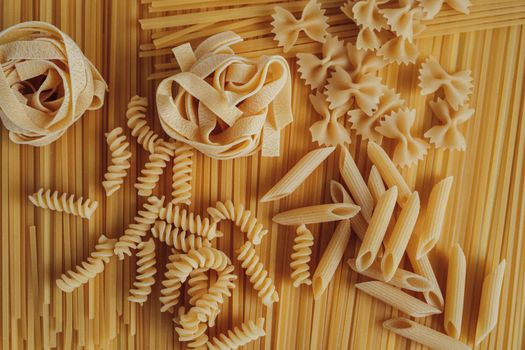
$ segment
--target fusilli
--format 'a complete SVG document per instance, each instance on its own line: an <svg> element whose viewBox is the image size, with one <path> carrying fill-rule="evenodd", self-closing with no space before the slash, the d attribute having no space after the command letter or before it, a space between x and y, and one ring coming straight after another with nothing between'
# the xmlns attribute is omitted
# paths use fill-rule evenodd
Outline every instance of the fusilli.
<svg viewBox="0 0 525 350"><path fill-rule="evenodd" d="M225 350L236 349L249 343L265 335L264 324L264 318L258 318L256 322L250 321L243 323L240 327L236 327L232 330L229 330L227 335L222 333L217 338L215 336L212 341L206 344L209 350Z"/></svg>
<svg viewBox="0 0 525 350"><path fill-rule="evenodd" d="M189 233L162 220L157 220L151 230L153 237L154 237L167 244L167 245L185 253L189 252L192 249L198 249L204 246L211 246L211 242L206 238L193 234Z"/></svg>
<svg viewBox="0 0 525 350"><path fill-rule="evenodd" d="M175 276L173 272L175 268L174 262L180 259L181 254L177 253L174 253L169 256L169 262L166 266L167 270L165 273L165 279L161 282L163 286L161 290L161 295L160 300L162 305L161 312L169 311L171 314L175 305L177 305L181 294L180 290L182 286L182 282Z"/></svg>
<svg viewBox="0 0 525 350"><path fill-rule="evenodd" d="M51 190L49 189L44 192L44 188L40 188L37 192L29 196L29 199L35 206L60 212L64 212L68 214L79 216L83 218L90 219L98 205L98 201L93 201L88 198L84 201L82 197L76 200L74 194L69 195L66 193L59 194L56 190L51 194Z"/></svg>
<svg viewBox="0 0 525 350"><path fill-rule="evenodd" d="M311 254L312 252L311 247L314 243L314 238L310 230L303 224L296 229L296 236L294 240L293 252L291 255L291 260L290 266L293 271L291 275L294 287L298 287L302 284L311 285L310 274L310 269L308 264L311 259Z"/></svg>
<svg viewBox="0 0 525 350"><path fill-rule="evenodd" d="M138 259L137 262L137 274L128 298L129 301L138 303L142 305L146 301L148 296L151 292L151 286L156 282L154 277L157 271L155 267L156 262L155 255L155 245L154 241L151 237L149 240L139 243L137 247L138 251L136 255Z"/></svg>
<svg viewBox="0 0 525 350"><path fill-rule="evenodd" d="M172 194L172 198L171 203L176 204L182 204L191 205L191 195L192 187L191 183L192 177L192 166L193 162L192 159L194 155L194 150L191 146L181 142L176 142L175 155L173 161Z"/></svg>
<svg viewBox="0 0 525 350"><path fill-rule="evenodd" d="M202 268L204 269L197 269L192 271L189 276L188 280L188 284L187 293L189 297L189 301L190 305L195 305L195 302L200 298L207 292L208 288L208 277L206 273L208 269Z"/></svg>
<svg viewBox="0 0 525 350"><path fill-rule="evenodd" d="M212 240L216 237L222 236L222 233L216 229L217 222L215 220L211 222L209 218L201 218L200 215L195 215L191 212L189 212L185 209L183 209L179 206L169 203L166 207L162 208L159 213L159 218L185 231L188 231L193 234Z"/></svg>
<svg viewBox="0 0 525 350"><path fill-rule="evenodd" d="M137 142L147 151L150 153L155 153L155 147L162 139L150 128L146 119L146 115L148 104L147 98L138 96L133 96L128 104L126 115L127 119L127 126L132 130L131 135L137 138Z"/></svg>
<svg viewBox="0 0 525 350"><path fill-rule="evenodd" d="M127 169L131 168L129 160L132 155L129 150L129 142L127 142L126 137L123 133L122 127L118 127L106 134L106 141L111 152L111 165L109 165L107 171L104 175L105 179L102 184L106 192L106 196L110 196L120 188L127 173Z"/></svg>
<svg viewBox="0 0 525 350"><path fill-rule="evenodd" d="M134 187L138 190L138 196L150 196L153 190L156 186L163 171L169 161L174 155L175 144L162 141L154 147L154 152L149 155L148 161L145 165L144 169L141 170L141 176L137 178L137 182Z"/></svg>

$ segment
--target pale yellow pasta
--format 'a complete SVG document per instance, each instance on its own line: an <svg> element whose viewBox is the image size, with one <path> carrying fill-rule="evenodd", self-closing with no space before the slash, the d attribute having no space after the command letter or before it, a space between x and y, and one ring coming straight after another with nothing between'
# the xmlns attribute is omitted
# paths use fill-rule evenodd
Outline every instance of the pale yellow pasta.
<svg viewBox="0 0 525 350"><path fill-rule="evenodd" d="M409 198L400 213L389 237L385 244L385 250L381 262L381 270L386 281L388 281L392 278L400 263L412 234L419 214L420 206L420 201L418 192L416 190Z"/></svg>
<svg viewBox="0 0 525 350"><path fill-rule="evenodd" d="M330 190L331 198L334 203L344 203L355 204L353 200L348 193L342 184L334 180L330 180ZM356 234L362 241L368 226L368 222L364 218L360 212L353 216L350 220L352 229Z"/></svg>
<svg viewBox="0 0 525 350"><path fill-rule="evenodd" d="M171 203L176 204L182 204L191 205L191 197L192 187L191 183L192 179L192 171L194 152L194 148L181 142L176 142L175 147L172 170L172 198Z"/></svg>
<svg viewBox="0 0 525 350"><path fill-rule="evenodd" d="M484 278L481 295L480 304L476 329L475 344L479 345L483 340L487 338L490 333L496 326L499 312L499 307L503 285L503 280L505 272L506 260L502 260L495 270L493 271Z"/></svg>
<svg viewBox="0 0 525 350"><path fill-rule="evenodd" d="M472 4L470 0L418 0L419 3L423 9L425 13L425 19L432 19L438 14L442 7L443 3L446 3L455 10L465 14L469 14L470 10L469 8Z"/></svg>
<svg viewBox="0 0 525 350"><path fill-rule="evenodd" d="M146 117L148 102L147 98L136 95L130 99L127 108L126 115L128 128L130 128L132 136L136 137L138 142L144 149L150 153L154 153L156 145L163 140L149 127Z"/></svg>
<svg viewBox="0 0 525 350"><path fill-rule="evenodd" d="M185 253L192 249L198 249L204 246L211 246L210 240L195 234L189 233L174 225L162 220L157 220L151 230L152 236L162 242L166 243L168 246Z"/></svg>
<svg viewBox="0 0 525 350"><path fill-rule="evenodd" d="M358 273L368 269L375 260L379 251L387 229L391 220L397 197L397 187L393 186L386 191L380 198L375 208L356 258L356 266Z"/></svg>
<svg viewBox="0 0 525 350"><path fill-rule="evenodd" d="M417 59L419 52L415 44L411 42L407 39L403 37L399 36L400 37L395 37L387 41L378 49L377 54L385 59L389 63L405 64L406 65L415 63Z"/></svg>
<svg viewBox="0 0 525 350"><path fill-rule="evenodd" d="M222 233L216 229L218 223L214 220L210 221L210 218L203 218L199 215L195 215L193 212L189 212L179 206L172 203L170 203L165 207L161 208L159 212L159 218L183 230L210 240L222 235Z"/></svg>
<svg viewBox="0 0 525 350"><path fill-rule="evenodd" d="M444 314L444 328L447 334L455 339L459 339L461 332L463 309L465 293L466 273L466 258L459 244L456 244L451 251L448 262L447 285L446 292Z"/></svg>
<svg viewBox="0 0 525 350"><path fill-rule="evenodd" d="M381 48L393 35L390 31L386 30L381 30L377 31L373 29L367 27L363 27L359 30L356 42L356 48L363 50L375 51ZM379 55L377 51L378 56L382 57L384 55ZM387 62L386 57L382 58Z"/></svg>
<svg viewBox="0 0 525 350"><path fill-rule="evenodd" d="M76 199L74 194L69 195L65 193L60 194L56 189L52 194L50 189L45 190L41 187L38 191L28 197L34 206L77 216L84 218L89 220L98 206L98 202L90 199L83 200L83 197Z"/></svg>
<svg viewBox="0 0 525 350"><path fill-rule="evenodd" d="M286 225L288 226L293 225L310 224L336 221L353 218L359 211L359 206L347 203L336 203L332 204L324 204L298 208L279 213L273 217L273 221L281 225Z"/></svg>
<svg viewBox="0 0 525 350"><path fill-rule="evenodd" d="M379 199L386 190L385 185L381 176L375 165L373 165L370 170L369 177L367 183L367 185L372 196L374 200L374 205L376 205L379 200Z"/></svg>
<svg viewBox="0 0 525 350"><path fill-rule="evenodd" d="M389 27L388 26L384 16L380 12L378 5L383 4L388 1L384 0L364 0L362 1L355 1L351 3L349 1L346 5L351 8L352 14L352 18L356 24L360 26L377 30ZM348 11L343 5L342 12Z"/></svg>
<svg viewBox="0 0 525 350"><path fill-rule="evenodd" d="M422 16L422 12L421 8L412 6L412 3L408 2L403 6L392 8L385 8L380 10L380 13L385 17L389 27L396 35L412 41L414 37L414 27L418 25L418 23Z"/></svg>
<svg viewBox="0 0 525 350"><path fill-rule="evenodd" d="M160 292L161 295L159 299L162 305L160 311L163 312L168 311L173 314L174 310L174 307L178 304L181 293L182 283L175 272L176 267L173 263L181 258L181 254L177 252L173 252L169 257L169 261L166 266L165 278L161 283L163 287ZM184 313L184 310L178 310Z"/></svg>
<svg viewBox="0 0 525 350"><path fill-rule="evenodd" d="M293 251L290 257L291 258L290 267L292 270L291 277L293 281L293 286L298 287L302 284L311 285L310 272L310 268L308 264L310 261L312 252L311 248L314 243L314 238L310 230L303 224L296 229L296 236L294 240Z"/></svg>
<svg viewBox="0 0 525 350"><path fill-rule="evenodd" d="M261 197L260 202L267 202L283 198L294 192L305 180L308 176L312 174L317 167L334 151L335 147L326 147L312 150L305 155L265 194Z"/></svg>
<svg viewBox="0 0 525 350"><path fill-rule="evenodd" d="M154 152L149 155L148 161L141 171L141 176L137 177L137 182L134 186L138 191L138 196L150 196L157 185L164 168L167 166L167 163L174 155L175 144L163 141L155 145Z"/></svg>
<svg viewBox="0 0 525 350"><path fill-rule="evenodd" d="M339 171L351 194L356 203L361 207L361 212L366 221L371 221L370 220L374 206L373 198L357 166L352 156L346 147L342 146L341 149L339 161Z"/></svg>
<svg viewBox="0 0 525 350"><path fill-rule="evenodd" d="M258 339L259 338L265 336L264 323L264 318L258 318L256 322L250 321L244 323L240 326L228 331L227 334L221 333L218 337L214 337L211 342L207 342L206 345L208 350L225 350L236 349Z"/></svg>
<svg viewBox="0 0 525 350"><path fill-rule="evenodd" d="M127 174L127 170L131 167L129 160L133 154L129 150L129 142L127 142L126 137L123 133L122 127L118 127L105 134L107 143L111 154L111 165L109 165L105 174L104 175L105 180L102 183L108 197L117 191L121 186Z"/></svg>
<svg viewBox="0 0 525 350"><path fill-rule="evenodd" d="M346 51L350 67L350 71L352 78L357 78L365 74L370 73L374 73L378 71L384 67L387 63L381 57L377 56L375 52L369 50L365 50L359 49L351 43L346 43Z"/></svg>
<svg viewBox="0 0 525 350"><path fill-rule="evenodd" d="M415 318L431 316L432 315L441 313L441 311L433 306L425 303L422 301L384 282L378 281L372 281L370 282L365 282L356 284L355 287L367 294Z"/></svg>
<svg viewBox="0 0 525 350"><path fill-rule="evenodd" d="M189 297L188 301L190 305L195 305L195 302L200 298L207 292L208 288L208 277L206 273L207 269L203 268L204 269L196 269L191 272L187 281L187 287L186 291Z"/></svg>
<svg viewBox="0 0 525 350"><path fill-rule="evenodd" d="M395 272L394 276L387 282L384 279L380 264L377 260L366 270L360 272L356 270L355 259L349 259L347 262L352 269L360 274L378 281L386 282L396 287L407 290L421 292L429 290L433 288L432 283L424 277L409 271L399 268Z"/></svg>
<svg viewBox="0 0 525 350"><path fill-rule="evenodd" d="M351 236L351 224L349 220L343 220L338 223L334 232L325 250L322 255L317 267L312 277L312 286L314 298L316 300L320 298L328 286L333 277L336 270L340 263L347 248L348 243Z"/></svg>
<svg viewBox="0 0 525 350"><path fill-rule="evenodd" d="M467 345L455 339L435 330L418 323L406 318L399 317L387 320L383 322L383 327L388 330L396 334L433 349L446 350L470 350L471 348Z"/></svg>
<svg viewBox="0 0 525 350"><path fill-rule="evenodd" d="M137 259L137 268L135 280L133 286L130 290L130 295L128 298L129 301L138 303L142 305L147 299L152 290L151 287L155 282L155 275L157 271L155 267L156 262L155 255L155 245L154 241L151 237L148 241L143 241L137 245L137 251L136 255Z"/></svg>
<svg viewBox="0 0 525 350"><path fill-rule="evenodd" d="M330 110L328 102L325 95L319 91L314 95L309 95L309 100L317 113L322 116L322 119L313 123L309 129L313 142L318 142L319 145L323 145L332 146L350 144L351 142L350 136L344 125L338 121L346 112L346 107L343 106Z"/></svg>

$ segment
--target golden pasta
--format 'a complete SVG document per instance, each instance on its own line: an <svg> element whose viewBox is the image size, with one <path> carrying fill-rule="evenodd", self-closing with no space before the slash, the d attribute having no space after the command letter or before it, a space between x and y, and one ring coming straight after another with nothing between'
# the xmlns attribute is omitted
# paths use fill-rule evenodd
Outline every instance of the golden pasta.
<svg viewBox="0 0 525 350"><path fill-rule="evenodd" d="M98 202L90 200L89 198L84 201L82 196L75 200L75 194L68 195L67 193L60 194L56 189L52 194L50 189L45 190L41 188L36 192L28 197L29 199L34 206L77 216L84 218L89 220L98 206Z"/></svg>
<svg viewBox="0 0 525 350"><path fill-rule="evenodd" d="M222 233L216 229L217 224L215 220L210 221L210 218L203 218L199 215L195 215L193 212L189 212L185 209L183 209L179 206L169 202L166 207L162 207L159 211L159 219L163 220L170 224L172 224L176 227L188 232L202 237L211 240L219 236L222 236Z"/></svg>
<svg viewBox="0 0 525 350"><path fill-rule="evenodd" d="M351 141L350 136L343 124L338 121L345 115L346 109L344 106L330 110L329 105L323 93L317 90L316 94L310 94L309 99L315 111L322 116L322 119L315 122L311 125L310 130L312 141L322 145L332 146L349 144Z"/></svg>
<svg viewBox="0 0 525 350"><path fill-rule="evenodd" d="M330 192L331 198L334 203L344 203L355 204L353 200L348 193L342 184L334 180L330 180ZM359 212L350 219L352 229L356 234L362 241L368 226L368 222L365 220L360 212Z"/></svg>
<svg viewBox="0 0 525 350"><path fill-rule="evenodd" d="M167 166L167 162L174 156L174 144L165 142L159 142L154 148L154 152L150 154L147 162L141 172L141 176L138 177L135 186L139 196L144 196L146 197L151 195L153 190L156 186L162 173L164 168Z"/></svg>
<svg viewBox="0 0 525 350"><path fill-rule="evenodd" d="M293 286L298 287L302 284L311 285L310 272L310 268L308 264L310 261L312 252L311 248L314 243L314 238L310 230L305 225L301 225L296 230L296 236L294 240L293 251L290 257L291 258L290 267L292 270L291 277L293 281Z"/></svg>
<svg viewBox="0 0 525 350"><path fill-rule="evenodd" d="M172 181L172 198L171 203L176 204L184 204L189 205L191 204L192 178L192 171L194 152L193 148L190 146L176 141L175 146L172 171L173 172Z"/></svg>
<svg viewBox="0 0 525 350"><path fill-rule="evenodd" d="M308 207L298 208L279 213L273 217L273 221L281 225L293 225L310 224L335 221L349 219L355 216L359 211L359 206L347 203L335 203L333 204L326 204L316 205Z"/></svg>
<svg viewBox="0 0 525 350"><path fill-rule="evenodd" d="M240 326L228 331L227 334L221 334L216 338L214 337L211 342L206 343L208 349L213 350L236 349L249 343L265 335L264 326L265 318L258 318L256 322L250 321L244 323Z"/></svg>
<svg viewBox="0 0 525 350"><path fill-rule="evenodd" d="M110 196L114 193L121 187L129 169L131 165L129 161L133 154L129 150L129 142L126 141L126 137L123 133L123 128L118 127L106 134L106 140L111 152L111 165L108 166L107 171L104 175L105 179L102 184L106 192L106 196Z"/></svg>
<svg viewBox="0 0 525 350"><path fill-rule="evenodd" d="M157 271L155 267L156 262L155 255L155 245L154 241L151 237L148 241L143 241L136 246L138 251L136 255L138 259L136 263L137 265L137 274L133 283L133 287L130 291L129 301L141 304L142 305L147 299L152 290L151 287L155 282L155 275Z"/></svg>
<svg viewBox="0 0 525 350"><path fill-rule="evenodd" d="M374 200L374 205L376 205L380 198L386 190L385 185L381 176L375 165L373 165L370 170L369 177L367 183L370 192Z"/></svg>
<svg viewBox="0 0 525 350"><path fill-rule="evenodd" d="M448 263L447 283L444 313L444 328L447 334L455 339L459 339L461 333L462 319L465 293L466 273L466 258L459 244L457 244L452 248Z"/></svg>
<svg viewBox="0 0 525 350"><path fill-rule="evenodd" d="M192 249L198 249L204 246L211 246L210 240L196 234L188 233L180 228L161 220L157 220L151 230L152 236L162 242L166 243L168 246L185 253Z"/></svg>
<svg viewBox="0 0 525 350"><path fill-rule="evenodd" d="M162 139L149 127L146 117L148 102L147 98L136 95L131 98L128 104L126 113L127 125L131 130L132 136L136 137L139 144L147 151L152 154L155 152L155 148Z"/></svg>

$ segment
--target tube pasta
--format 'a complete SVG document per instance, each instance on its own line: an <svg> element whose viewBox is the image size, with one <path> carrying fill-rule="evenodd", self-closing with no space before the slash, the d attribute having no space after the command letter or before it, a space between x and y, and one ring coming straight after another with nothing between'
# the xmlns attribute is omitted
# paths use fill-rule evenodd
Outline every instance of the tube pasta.
<svg viewBox="0 0 525 350"><path fill-rule="evenodd" d="M146 119L146 115L148 104L147 98L136 95L131 98L128 104L126 113L127 125L131 130L132 136L136 137L139 144L147 151L151 154L155 152L155 146L163 140L150 128Z"/></svg>
<svg viewBox="0 0 525 350"><path fill-rule="evenodd" d="M160 176L163 172L163 169L167 166L167 162L174 156L174 150L175 146L174 143L170 143L162 141L155 146L153 153L149 155L148 161L145 165L144 169L141 170L141 176L138 177L135 187L138 191L138 196L150 196L153 190L157 185Z"/></svg>
<svg viewBox="0 0 525 350"><path fill-rule="evenodd" d="M503 286L503 281L506 264L506 260L502 260L495 270L486 276L483 282L481 297L480 302L480 306L477 323L476 330L475 344L478 345L483 341L496 326L499 310L500 298Z"/></svg>
<svg viewBox="0 0 525 350"><path fill-rule="evenodd" d="M313 150L309 152L304 156L260 199L260 202L265 202L277 200L287 196L294 192L317 167L334 151L335 147L326 147Z"/></svg>
<svg viewBox="0 0 525 350"><path fill-rule="evenodd" d="M334 203L344 203L355 204L353 200L348 193L342 184L334 180L331 180L330 185L330 190L331 198ZM368 226L368 222L364 218L360 212L350 219L351 225L353 231L354 231L361 241L363 240L366 230Z"/></svg>
<svg viewBox="0 0 525 350"><path fill-rule="evenodd" d="M98 206L98 202L90 200L89 198L84 201L82 197L75 200L75 194L68 195L67 193L60 194L56 189L52 194L50 188L45 191L42 187L36 192L28 197L34 206L77 216L84 218L89 220Z"/></svg>
<svg viewBox="0 0 525 350"><path fill-rule="evenodd" d="M314 243L314 238L310 230L303 224L296 229L296 236L294 240L293 251L291 258L290 268L292 269L291 277L293 281L293 286L298 287L302 284L311 285L309 263L311 259L312 250L311 249Z"/></svg>
<svg viewBox="0 0 525 350"><path fill-rule="evenodd" d="M397 187L393 186L384 193L380 198L374 211L357 256L356 261L356 266L358 273L368 269L372 264L376 258L380 248L392 216L396 201L397 195Z"/></svg>
<svg viewBox="0 0 525 350"><path fill-rule="evenodd" d="M456 244L451 251L449 257L447 279L447 283L444 316L444 328L447 334L455 339L459 339L461 332L462 319L465 291L466 269L466 258L459 244Z"/></svg>
<svg viewBox="0 0 525 350"><path fill-rule="evenodd" d="M162 220L157 220L151 230L152 236L162 242L166 243L170 247L172 247L179 251L186 253L193 249L198 249L204 246L211 247L211 241L195 234L192 234Z"/></svg>
<svg viewBox="0 0 525 350"><path fill-rule="evenodd" d="M210 240L212 240L217 237L222 236L222 233L215 228L217 223L214 219L210 222L210 218L203 218L199 215L195 215L193 212L189 212L185 209L182 209L180 206L170 203L165 207L161 208L159 212L159 218L183 230Z"/></svg>
<svg viewBox="0 0 525 350"><path fill-rule="evenodd" d="M413 341L437 350L470 350L471 348L467 345L449 336L406 318L393 318L383 322L383 327L392 332Z"/></svg>
<svg viewBox="0 0 525 350"><path fill-rule="evenodd" d="M208 350L223 350L236 349L258 339L259 338L265 336L264 323L264 318L258 318L256 322L250 321L244 323L240 326L228 331L227 334L221 333L218 338L214 337L212 341L206 343Z"/></svg>
<svg viewBox="0 0 525 350"><path fill-rule="evenodd" d="M377 204L378 201L381 196L386 190L385 185L377 168L374 164L370 170L369 176L368 180L367 185L372 196L374 200L374 204Z"/></svg>
<svg viewBox="0 0 525 350"><path fill-rule="evenodd" d="M182 204L191 205L191 195L192 187L191 183L192 177L192 169L194 153L194 148L181 142L176 142L175 147L172 171L173 172L172 181L172 198L171 203L176 204Z"/></svg>
<svg viewBox="0 0 525 350"><path fill-rule="evenodd" d="M415 318L424 317L440 313L442 312L433 306L425 303L418 299L384 282L378 281L367 282L359 283L355 285L356 288L373 297Z"/></svg>
<svg viewBox="0 0 525 350"><path fill-rule="evenodd" d="M349 219L355 216L359 211L359 206L346 203L335 203L333 204L325 204L299 208L279 213L273 217L273 221L281 225L293 225L310 224L335 221Z"/></svg>
<svg viewBox="0 0 525 350"><path fill-rule="evenodd" d="M403 256L415 226L419 214L420 206L420 199L417 191L415 191L409 198L399 215L389 238L385 245L385 250L381 262L381 267L385 280L388 281L392 278L396 271Z"/></svg>
<svg viewBox="0 0 525 350"><path fill-rule="evenodd" d="M148 296L152 291L151 287L155 282L155 275L157 271L155 267L156 262L155 255L155 245L154 241L151 237L148 241L144 241L138 244L137 249L138 251L136 255L138 259L137 262L137 274L133 283L133 288L130 289L130 295L128 298L129 301L138 303L141 305L146 301Z"/></svg>
<svg viewBox="0 0 525 350"><path fill-rule="evenodd" d="M109 165L105 174L104 175L105 180L102 183L108 197L117 191L121 186L125 177L127 176L127 171L130 167L129 159L131 158L132 154L129 150L129 142L127 142L126 137L123 133L122 127L118 127L105 134L107 143L111 154L111 165Z"/></svg>
<svg viewBox="0 0 525 350"><path fill-rule="evenodd" d="M328 286L333 277L338 266L342 259L347 247L351 234L351 225L349 220L346 219L339 222L321 258L312 278L312 284L314 299L318 300L322 295Z"/></svg>

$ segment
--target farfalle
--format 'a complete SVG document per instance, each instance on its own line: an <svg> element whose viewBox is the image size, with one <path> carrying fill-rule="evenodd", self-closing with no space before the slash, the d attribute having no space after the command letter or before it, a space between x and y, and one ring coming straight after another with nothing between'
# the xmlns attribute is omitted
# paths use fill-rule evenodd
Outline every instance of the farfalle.
<svg viewBox="0 0 525 350"><path fill-rule="evenodd" d="M438 148L456 149L463 152L466 148L466 143L465 138L458 126L462 124L472 117L474 110L466 105L461 106L458 111L453 110L448 103L440 98L429 103L434 115L443 124L434 126L427 131L424 135L433 144Z"/></svg>
<svg viewBox="0 0 525 350"><path fill-rule="evenodd" d="M383 15L391 29L397 35L409 40L412 41L415 34L419 34L423 30L420 20L422 17L422 9L418 7L414 7L409 3L404 6L397 8L389 8L381 9L380 12Z"/></svg>
<svg viewBox="0 0 525 350"><path fill-rule="evenodd" d="M391 39L381 46L377 52L377 54L385 59L389 63L395 62L399 64L404 64L415 63L419 53L417 48L414 43L411 42L407 39L400 36Z"/></svg>
<svg viewBox="0 0 525 350"><path fill-rule="evenodd" d="M356 41L356 48L363 50L369 50L374 51L380 48L385 43L393 37L392 33L386 30L376 31L370 28L361 28L358 33Z"/></svg>
<svg viewBox="0 0 525 350"><path fill-rule="evenodd" d="M368 50L361 50L351 43L347 43L346 47L347 51L346 51L350 67L350 73L353 79L359 78L361 76L368 73L374 73L380 70L386 65L386 61L381 57L377 56L375 52Z"/></svg>
<svg viewBox="0 0 525 350"><path fill-rule="evenodd" d="M415 137L411 134L411 129L414 123L416 115L415 109L410 109L406 108L393 113L380 122L380 126L376 127L376 130L386 137L393 139L397 139L398 141L394 150L393 160L395 164L401 167L408 166L415 163L419 160L423 158L426 153L429 146L425 141L419 138Z"/></svg>
<svg viewBox="0 0 525 350"><path fill-rule="evenodd" d="M352 124L351 128L355 130L357 135L361 135L364 140L368 139L379 145L382 141L383 135L374 128L379 126L381 117L398 110L404 106L405 102L401 98L393 89L383 86L384 92L379 101L377 111L370 116L368 116L362 111L358 109L351 110L347 113L349 117L348 121Z"/></svg>
<svg viewBox="0 0 525 350"><path fill-rule="evenodd" d="M329 70L333 69L334 66L348 67L348 59L344 45L344 42L340 40L336 37L328 36L322 48L322 58L318 58L316 55L309 53L298 53L297 55L299 68L298 69L302 79L304 79L307 85L310 85L312 89L322 88L326 83Z"/></svg>
<svg viewBox="0 0 525 350"><path fill-rule="evenodd" d="M445 98L450 105L454 110L458 110L459 107L467 102L473 86L471 74L470 70L465 70L449 74L433 57L429 56L425 62L421 66L419 73L420 86L422 95L427 95L435 92L441 88L443 88Z"/></svg>
<svg viewBox="0 0 525 350"><path fill-rule="evenodd" d="M354 81L348 72L344 69L337 66L326 86L326 93L328 102L330 102L330 109L333 109L350 104L354 99L356 104L361 110L369 116L376 111L380 96L383 92L381 86L380 78L370 74L365 74Z"/></svg>
<svg viewBox="0 0 525 350"><path fill-rule="evenodd" d="M439 12L444 2L445 2L456 11L469 15L470 9L469 9L472 4L470 0L418 0L422 9L423 9L425 15L424 19L431 19L435 17Z"/></svg>
<svg viewBox="0 0 525 350"><path fill-rule="evenodd" d="M349 134L344 125L338 122L339 118L344 115L346 110L345 106L337 108L331 111L328 106L328 102L326 100L326 96L318 91L315 95L311 94L309 98L316 112L324 118L312 124L310 131L313 142L317 141L321 145L335 146L338 145L350 144L351 140Z"/></svg>
<svg viewBox="0 0 525 350"><path fill-rule="evenodd" d="M272 31L275 35L275 40L277 40L279 46L283 47L283 52L288 52L296 42L299 35L300 31L304 31L307 36L313 40L324 44L328 26L327 21L328 18L324 15L325 11L316 0L310 0L304 8L300 19L296 19L289 11L278 6L274 8L273 20L271 24L273 27Z"/></svg>
<svg viewBox="0 0 525 350"><path fill-rule="evenodd" d="M350 7L352 16L347 16L352 19L355 23L364 28L368 28L377 30L384 29L388 28L387 22L384 16L380 12L378 5L388 2L388 0L365 0L361 1L357 1L355 2L351 1L343 6L341 10L345 13L349 12Z"/></svg>

